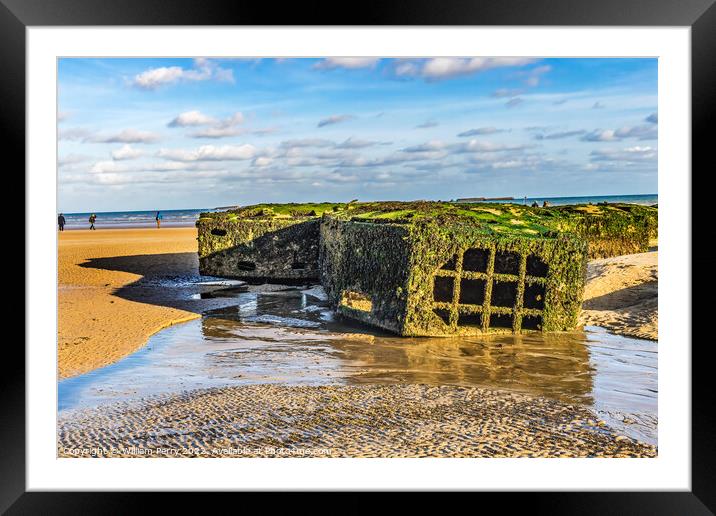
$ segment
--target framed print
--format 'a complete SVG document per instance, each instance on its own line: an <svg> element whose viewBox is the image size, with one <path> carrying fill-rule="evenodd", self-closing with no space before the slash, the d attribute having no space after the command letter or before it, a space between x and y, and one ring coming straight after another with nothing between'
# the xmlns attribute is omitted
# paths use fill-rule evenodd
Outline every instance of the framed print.
<svg viewBox="0 0 716 516"><path fill-rule="evenodd" d="M597 513L617 505L635 513L710 513L713 509L711 389L704 384L705 348L692 345L692 323L707 304L692 298L691 275L709 267L705 259L692 260L691 223L701 221L691 187L712 110L715 10L711 2L606 4L537 2L526 6L415 3L409 11L367 7L348 20L325 18L319 24L294 8L270 15L260 7L179 2L169 12L159 2L113 3L97 9L85 1L3 3L3 132L26 174L26 323L25 374L7 378L3 506L14 513L103 507L105 495L130 508L140 502L120 493L83 495L83 491L387 490L532 491L525 500L540 510Z"/></svg>

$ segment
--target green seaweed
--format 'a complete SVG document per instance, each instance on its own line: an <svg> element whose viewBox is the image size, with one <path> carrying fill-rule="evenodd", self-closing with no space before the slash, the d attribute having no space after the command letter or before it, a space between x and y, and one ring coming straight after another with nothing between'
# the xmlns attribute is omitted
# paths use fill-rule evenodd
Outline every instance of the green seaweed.
<svg viewBox="0 0 716 516"><path fill-rule="evenodd" d="M332 305L343 315L405 335L441 335L526 330L559 331L575 328L581 303L587 259L646 251L658 232L658 207L614 204L535 207L513 204L416 201L358 202L346 203L262 204L203 214L197 222L201 273L222 276L283 280L292 279L321 279ZM483 250L489 258L485 271L462 271L462 259L467 249ZM451 302L435 301L433 295L436 278L453 278ZM484 286L481 303L460 302L461 283ZM495 258L509 252L520 265L508 274L494 269ZM340 303L349 292L367 296L369 311ZM541 278L528 273L528 262L536 260L544 264L548 272ZM498 298L508 292L515 300L507 306L492 304L493 291ZM536 292L542 297L538 308L524 304ZM442 268L454 258L454 270Z"/></svg>

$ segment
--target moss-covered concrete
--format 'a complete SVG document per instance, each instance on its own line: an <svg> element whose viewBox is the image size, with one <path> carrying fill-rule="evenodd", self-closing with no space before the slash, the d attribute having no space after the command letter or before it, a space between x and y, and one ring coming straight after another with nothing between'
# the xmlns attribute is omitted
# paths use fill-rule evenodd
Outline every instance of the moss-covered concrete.
<svg viewBox="0 0 716 516"><path fill-rule="evenodd" d="M327 216L321 225L321 278L332 305L343 315L407 336L470 335L495 332L546 331L568 330L575 327L582 299L588 245L580 238L562 233L549 236L526 234L504 235L468 220L431 219L419 217L413 222L377 222L372 218L345 215ZM360 309L345 301L346 293L363 298L370 311Z"/></svg>
<svg viewBox="0 0 716 516"><path fill-rule="evenodd" d="M277 217L269 216L243 217L211 214L212 216L203 216L197 221L198 235L199 270L201 274L226 277L269 281L318 280L318 249L319 219L315 216L285 216Z"/></svg>
<svg viewBox="0 0 716 516"><path fill-rule="evenodd" d="M203 274L274 281L321 279L333 306L343 315L404 335L441 335L533 330L552 331L574 328L581 304L586 259L647 251L650 238L657 234L658 210L654 207L621 204L579 205L535 208L518 204L415 202L370 202L295 204L262 204L215 213L204 213L198 221L200 269Z"/></svg>

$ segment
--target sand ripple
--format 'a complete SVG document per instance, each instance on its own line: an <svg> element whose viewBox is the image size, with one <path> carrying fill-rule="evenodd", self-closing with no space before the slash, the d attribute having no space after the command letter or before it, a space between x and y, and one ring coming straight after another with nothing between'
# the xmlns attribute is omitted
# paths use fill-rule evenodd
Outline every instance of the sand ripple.
<svg viewBox="0 0 716 516"><path fill-rule="evenodd" d="M95 409L76 411L59 417L58 456L163 457L183 456L328 457L654 457L657 449L617 434L586 409L542 398L511 392L449 386L401 385L365 386L304 386L253 385L193 391L173 396L162 396Z"/></svg>

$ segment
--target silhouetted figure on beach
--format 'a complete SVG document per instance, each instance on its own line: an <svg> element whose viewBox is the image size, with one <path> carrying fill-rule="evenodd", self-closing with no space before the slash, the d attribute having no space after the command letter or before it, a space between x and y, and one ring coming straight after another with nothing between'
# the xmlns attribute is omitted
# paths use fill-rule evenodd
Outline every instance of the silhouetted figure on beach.
<svg viewBox="0 0 716 516"><path fill-rule="evenodd" d="M66 221L64 216L61 212L58 217L58 223L59 229L60 231L64 231L64 227L66 223Z"/></svg>
<svg viewBox="0 0 716 516"><path fill-rule="evenodd" d="M538 204L537 201L534 201L531 206L531 207L536 208L540 206Z"/></svg>
<svg viewBox="0 0 716 516"><path fill-rule="evenodd" d="M550 203L547 201L543 201L543 207L549 207Z"/></svg>
<svg viewBox="0 0 716 516"><path fill-rule="evenodd" d="M159 229L161 224L162 216L161 212L157 211L155 218L157 226L158 230Z"/></svg>
<svg viewBox="0 0 716 516"><path fill-rule="evenodd" d="M96 229L94 223L95 225L96 218L96 214L92 213L89 218L90 226L89 230L94 230Z"/></svg>

